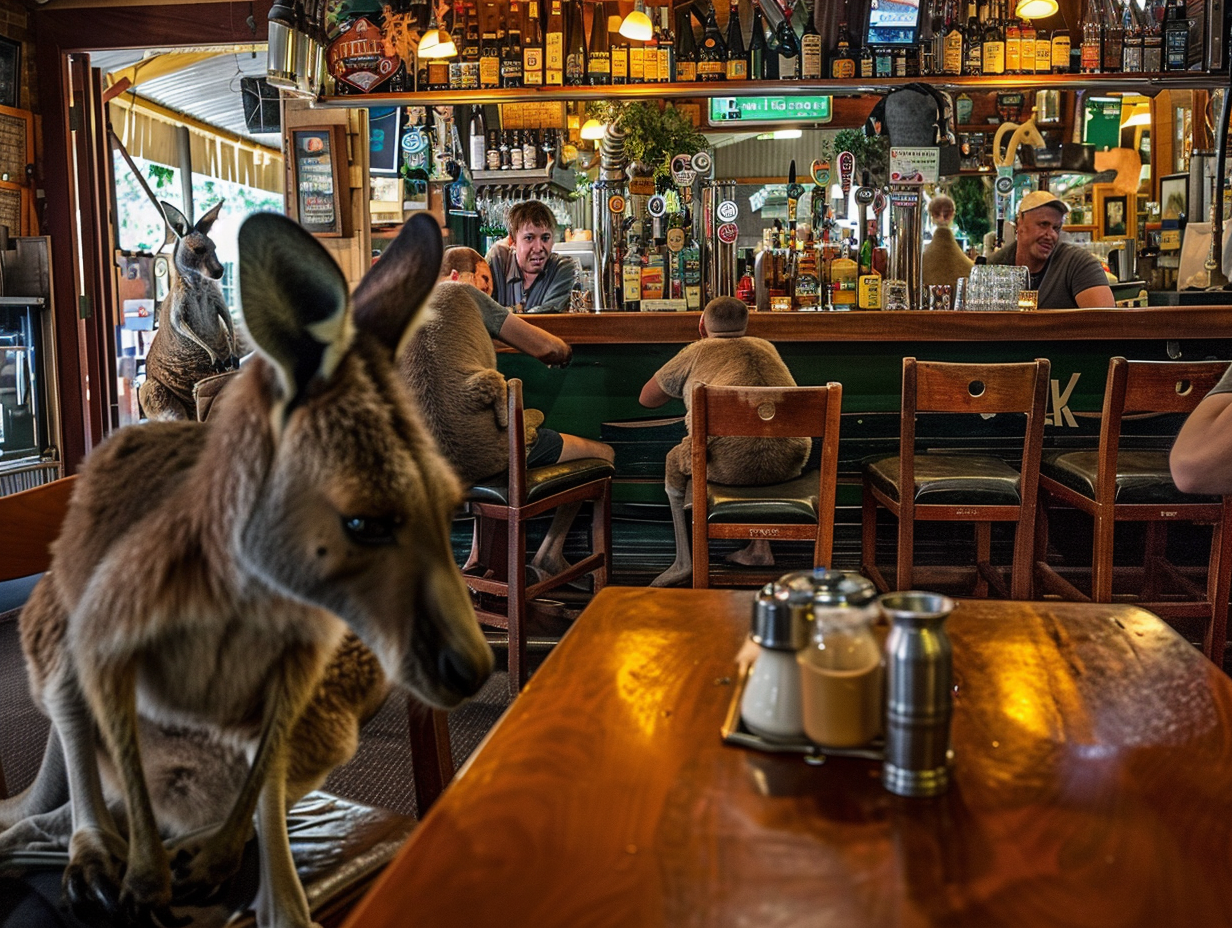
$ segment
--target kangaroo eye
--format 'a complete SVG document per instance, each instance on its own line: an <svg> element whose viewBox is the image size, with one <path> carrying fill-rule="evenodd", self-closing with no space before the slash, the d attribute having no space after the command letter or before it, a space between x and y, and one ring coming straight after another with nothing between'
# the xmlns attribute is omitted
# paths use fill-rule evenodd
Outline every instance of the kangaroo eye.
<svg viewBox="0 0 1232 928"><path fill-rule="evenodd" d="M371 546L390 545L395 542L394 532L400 526L401 520L395 518L354 516L343 518L343 528L351 540L359 544Z"/></svg>

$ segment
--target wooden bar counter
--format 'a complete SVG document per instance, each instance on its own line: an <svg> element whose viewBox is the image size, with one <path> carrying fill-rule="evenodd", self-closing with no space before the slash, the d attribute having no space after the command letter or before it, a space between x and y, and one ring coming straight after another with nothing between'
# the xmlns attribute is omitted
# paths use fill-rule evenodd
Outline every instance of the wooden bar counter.
<svg viewBox="0 0 1232 928"><path fill-rule="evenodd" d="M1015 928L1111 928L1232 925L1232 681L1152 614L1125 605L962 601L947 622L954 652L953 784L941 798L907 800L884 791L877 761L835 758L811 767L800 756L763 753L721 743L720 729L732 698L736 656L749 629L752 593L608 587L597 596L442 796L347 923L354 928L477 928L722 928L744 926Z"/></svg>

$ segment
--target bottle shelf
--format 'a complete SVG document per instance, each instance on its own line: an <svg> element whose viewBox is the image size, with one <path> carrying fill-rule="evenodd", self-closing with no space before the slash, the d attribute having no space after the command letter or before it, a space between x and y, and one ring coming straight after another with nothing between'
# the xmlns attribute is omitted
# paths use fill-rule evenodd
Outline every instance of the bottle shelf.
<svg viewBox="0 0 1232 928"><path fill-rule="evenodd" d="M519 88L500 88L391 93L328 95L317 100L320 105L348 108L399 105L443 105L456 104L607 100L615 96L623 100L656 98L671 99L761 95L790 95L821 94L843 96L878 94L922 80L946 90L990 91L1024 89L1057 89L1123 91L1148 93L1164 89L1204 89L1226 84L1227 75L1215 72L1186 71L1157 73L1000 75L994 76L930 76L926 77L834 80L761 80Z"/></svg>
<svg viewBox="0 0 1232 928"><path fill-rule="evenodd" d="M521 185L530 186L542 184L550 184L570 193L577 187L574 173L567 170L559 170L552 166L547 168L494 170L472 170L472 179L476 187L499 185Z"/></svg>

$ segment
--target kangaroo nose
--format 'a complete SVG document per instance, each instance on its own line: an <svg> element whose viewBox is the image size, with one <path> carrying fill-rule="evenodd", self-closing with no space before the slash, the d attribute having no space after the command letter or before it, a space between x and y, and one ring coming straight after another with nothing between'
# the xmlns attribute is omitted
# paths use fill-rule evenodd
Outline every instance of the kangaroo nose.
<svg viewBox="0 0 1232 928"><path fill-rule="evenodd" d="M473 661L449 648L443 648L438 655L438 671L441 681L452 690L465 696L470 696L477 692L489 676L490 667Z"/></svg>

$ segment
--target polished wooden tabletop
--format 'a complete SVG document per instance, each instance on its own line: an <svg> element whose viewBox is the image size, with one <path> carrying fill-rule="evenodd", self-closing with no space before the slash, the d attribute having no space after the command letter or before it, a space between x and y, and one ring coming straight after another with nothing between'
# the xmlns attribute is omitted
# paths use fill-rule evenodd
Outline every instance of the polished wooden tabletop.
<svg viewBox="0 0 1232 928"><path fill-rule="evenodd" d="M650 926L934 926L988 928L1232 925L1232 682L1150 613L1129 606L962 601L946 624L955 647L954 781L948 793L936 799L902 799L883 790L876 762L838 757L814 768L797 756L767 754L722 744L719 733L736 679L734 659L749 628L751 593L609 588L600 593L463 769L347 923L352 926L521 926L583 928Z"/></svg>

